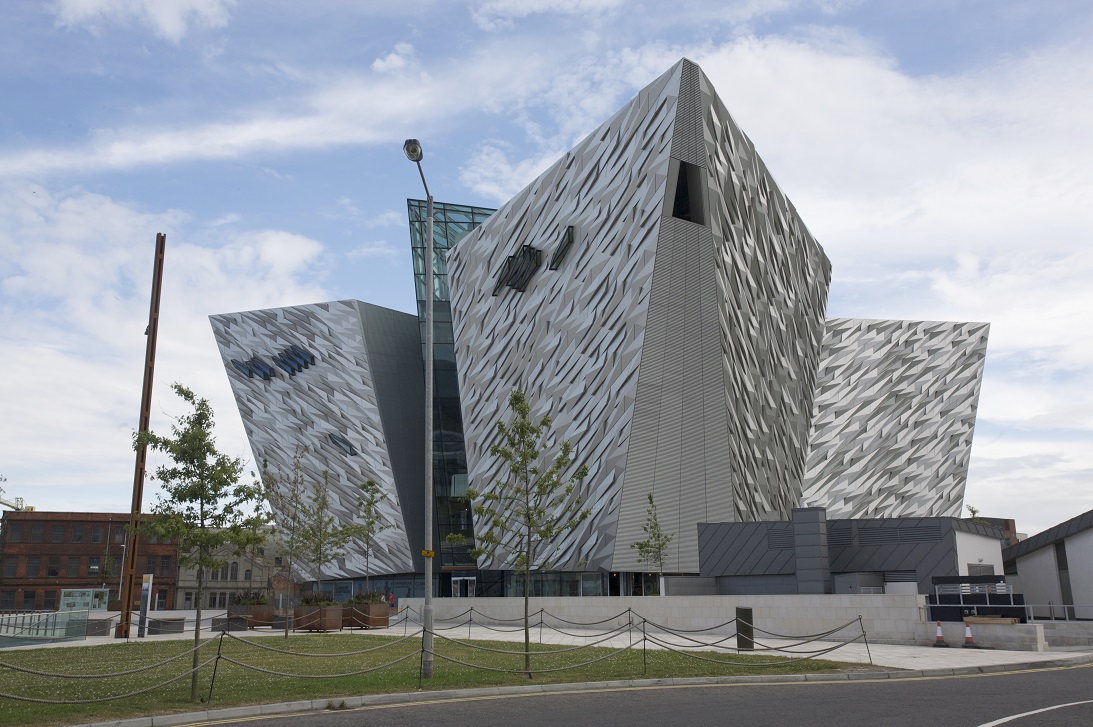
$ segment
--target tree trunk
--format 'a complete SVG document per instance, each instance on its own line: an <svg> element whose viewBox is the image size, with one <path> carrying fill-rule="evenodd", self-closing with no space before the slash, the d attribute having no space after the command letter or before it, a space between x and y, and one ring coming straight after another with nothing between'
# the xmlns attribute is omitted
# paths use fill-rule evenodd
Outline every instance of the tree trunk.
<svg viewBox="0 0 1093 727"><path fill-rule="evenodd" d="M524 575L524 622L525 670L529 679L532 679L530 660L530 637L529 614L530 576L530 564L526 564Z"/></svg>
<svg viewBox="0 0 1093 727"><path fill-rule="evenodd" d="M200 659L200 654L197 648L200 642L204 575L204 568L199 564L197 572L196 607L196 616L194 634L194 649L192 663L192 667L193 671L191 681L191 702L198 702L198 684L199 680L198 667Z"/></svg>

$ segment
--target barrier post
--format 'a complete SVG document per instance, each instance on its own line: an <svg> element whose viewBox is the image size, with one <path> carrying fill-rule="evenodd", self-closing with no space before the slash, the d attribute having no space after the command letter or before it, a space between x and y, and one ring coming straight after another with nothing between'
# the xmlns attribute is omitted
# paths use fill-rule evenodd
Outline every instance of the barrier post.
<svg viewBox="0 0 1093 727"><path fill-rule="evenodd" d="M863 640L867 651L867 655L871 666L873 665L866 632L864 628L863 620L862 615L859 614L859 624L861 628Z"/></svg>
<svg viewBox="0 0 1093 727"><path fill-rule="evenodd" d="M222 645L225 636L227 632L226 631L221 633L218 643L218 647L216 660L214 663L214 669L210 685L209 694L206 703L211 705L211 701L215 684L215 680L218 672L218 667L221 655Z"/></svg>
<svg viewBox="0 0 1093 727"><path fill-rule="evenodd" d="M741 651L746 650L750 651L754 650L754 632L753 609L749 607L736 607L736 613L737 651Z"/></svg>
<svg viewBox="0 0 1093 727"><path fill-rule="evenodd" d="M642 623L642 627L643 637L642 641L643 649L643 675L647 674L647 650L646 627L646 622L643 617Z"/></svg>

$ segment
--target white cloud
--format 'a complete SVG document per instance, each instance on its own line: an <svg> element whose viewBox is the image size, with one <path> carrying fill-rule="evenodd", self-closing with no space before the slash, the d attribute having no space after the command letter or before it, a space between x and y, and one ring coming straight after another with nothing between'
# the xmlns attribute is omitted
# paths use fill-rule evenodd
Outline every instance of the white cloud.
<svg viewBox="0 0 1093 727"><path fill-rule="evenodd" d="M371 66L373 70L383 73L405 70L409 67L416 65L417 57L416 51L412 45L408 43L397 43L393 51L385 56L375 59Z"/></svg>
<svg viewBox="0 0 1093 727"><path fill-rule="evenodd" d="M495 201L499 204L504 203L557 160L567 150L559 149L544 151L533 157L510 162L505 143L495 141L483 144L470 158L460 171L460 181L478 194Z"/></svg>
<svg viewBox="0 0 1093 727"><path fill-rule="evenodd" d="M75 510L114 509L131 485L133 460L129 437L136 426L140 399L155 233L166 232L167 242L155 382L153 428L169 427L164 411L179 411L168 392L171 381L182 381L211 400L219 414L220 443L231 454L246 454L247 446L207 318L212 313L326 300L325 290L311 281L323 247L313 240L279 230L246 231L199 244L190 240L191 217L176 210L151 212L79 189L56 192L37 185L0 184L0 330L4 330L6 374L0 381L6 416L0 418L0 440L5 442L3 466L14 494Z"/></svg>
<svg viewBox="0 0 1093 727"><path fill-rule="evenodd" d="M587 15L619 9L624 5L625 0L482 0L471 8L471 15L478 26L485 30L495 30L513 27L513 20L525 18L532 15L550 13L576 15Z"/></svg>
<svg viewBox="0 0 1093 727"><path fill-rule="evenodd" d="M351 258L395 258L403 253L385 241L375 241L362 244L353 248L347 255Z"/></svg>
<svg viewBox="0 0 1093 727"><path fill-rule="evenodd" d="M293 102L278 103L278 108L237 112L231 120L165 128L101 128L90 133L90 142L71 147L48 147L0 155L0 178L38 178L58 172L75 171L91 172L202 160L226 160L260 152L323 149L346 144L369 144L402 142L406 127L433 128L459 115L484 109L496 110L507 107L512 99L534 94L549 65L546 59L523 58L518 42L476 50L471 57L434 75L420 73L413 84L387 74L371 78L354 73L317 80L314 90Z"/></svg>
<svg viewBox="0 0 1093 727"><path fill-rule="evenodd" d="M179 43L192 25L214 28L226 27L230 19L230 10L235 4L235 0L57 0L51 5L58 24L64 27L79 27L97 34L101 25L107 23L129 24L136 23L150 28L156 35L173 43Z"/></svg>

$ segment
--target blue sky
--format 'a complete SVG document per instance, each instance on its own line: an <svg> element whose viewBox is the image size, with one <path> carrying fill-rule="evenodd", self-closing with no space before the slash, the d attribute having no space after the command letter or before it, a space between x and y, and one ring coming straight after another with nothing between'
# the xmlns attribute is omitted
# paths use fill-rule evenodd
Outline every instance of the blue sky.
<svg viewBox="0 0 1093 727"><path fill-rule="evenodd" d="M778 0L643 2L615 0L511 0L378 2L203 0L8 0L0 32L0 350L6 365L0 384L0 468L7 492L45 510L127 510L134 462L129 443L138 412L154 236L166 231L168 246L153 426L164 430L178 408L167 387L180 380L214 402L223 450L250 457L207 320L208 314L353 297L407 311L413 310L405 198L421 194L418 175L400 151L404 137L422 139L431 190L440 200L489 206L502 203L683 55L699 63L834 262L829 316L990 321L992 332L966 501L988 515L1015 517L1021 530L1033 533L1093 507L1093 250L1093 99L1093 7L1084 2Z"/></svg>

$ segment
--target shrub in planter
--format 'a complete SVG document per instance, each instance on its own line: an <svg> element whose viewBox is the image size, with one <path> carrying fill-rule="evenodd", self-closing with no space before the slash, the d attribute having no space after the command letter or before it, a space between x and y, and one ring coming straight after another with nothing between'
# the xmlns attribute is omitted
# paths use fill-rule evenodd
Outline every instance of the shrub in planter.
<svg viewBox="0 0 1093 727"><path fill-rule="evenodd" d="M228 617L237 616L246 618L248 626L252 628L260 626L271 626L273 622L273 607L268 603L266 595L260 591L243 591L234 595L228 606Z"/></svg>
<svg viewBox="0 0 1093 727"><path fill-rule="evenodd" d="M325 631L342 629L343 607L335 602L330 594L320 593L309 593L301 597L293 612L294 628L300 630Z"/></svg>
<svg viewBox="0 0 1093 727"><path fill-rule="evenodd" d="M373 591L357 593L343 608L343 626L347 627L370 628L386 628L389 624L389 606L383 592Z"/></svg>

